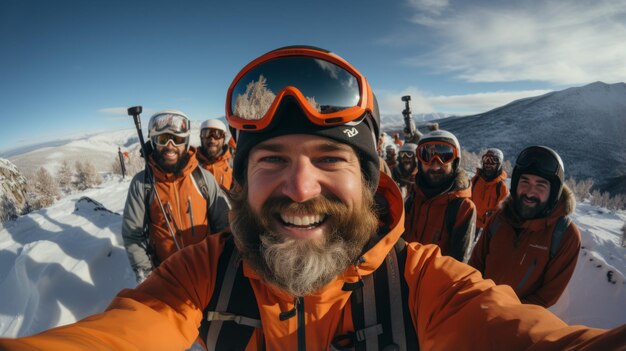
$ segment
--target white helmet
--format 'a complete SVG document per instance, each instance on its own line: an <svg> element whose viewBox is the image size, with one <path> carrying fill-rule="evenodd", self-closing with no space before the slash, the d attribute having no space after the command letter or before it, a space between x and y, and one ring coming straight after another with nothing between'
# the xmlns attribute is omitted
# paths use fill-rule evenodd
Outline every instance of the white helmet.
<svg viewBox="0 0 626 351"><path fill-rule="evenodd" d="M172 134L183 137L186 137L190 135L190 122L188 117L183 112L176 110L163 110L158 112L157 112L151 116L148 126L148 137L154 137L163 134Z"/></svg>
<svg viewBox="0 0 626 351"><path fill-rule="evenodd" d="M201 130L208 128L217 129L227 132L228 131L225 124L221 121L218 119L209 119L202 122L200 129Z"/></svg>

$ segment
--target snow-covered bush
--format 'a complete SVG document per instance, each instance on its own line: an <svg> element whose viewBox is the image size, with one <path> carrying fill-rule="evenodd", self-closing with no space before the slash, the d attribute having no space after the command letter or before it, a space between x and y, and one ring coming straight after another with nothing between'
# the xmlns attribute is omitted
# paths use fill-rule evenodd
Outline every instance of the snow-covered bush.
<svg viewBox="0 0 626 351"><path fill-rule="evenodd" d="M45 168L41 167L32 175L27 177L28 179L28 185L27 200L30 210L34 210L50 206L61 196L58 188L57 183L50 173Z"/></svg>
<svg viewBox="0 0 626 351"><path fill-rule="evenodd" d="M100 176L97 172L95 166L91 162L87 161L83 163L77 160L75 165L76 171L76 178L74 183L76 188L79 190L84 190L93 187L102 183L102 180Z"/></svg>
<svg viewBox="0 0 626 351"><path fill-rule="evenodd" d="M58 185L60 190L66 194L71 192L73 183L73 173L70 165L68 160L64 160L61 164L56 173L56 177Z"/></svg>

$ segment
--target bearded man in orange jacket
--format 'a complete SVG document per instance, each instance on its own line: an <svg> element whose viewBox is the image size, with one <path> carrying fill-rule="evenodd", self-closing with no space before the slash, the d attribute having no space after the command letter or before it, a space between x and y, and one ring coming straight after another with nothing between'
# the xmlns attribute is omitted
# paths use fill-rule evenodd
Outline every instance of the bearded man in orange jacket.
<svg viewBox="0 0 626 351"><path fill-rule="evenodd" d="M517 158L511 181L511 195L487 223L471 257L470 264L482 272L485 278L493 279L496 283L511 285L522 302L535 304L547 307L554 305L565 289L575 269L581 246L581 237L577 226L567 217L575 210L575 199L573 194L564 182L564 167L560 156L553 150L544 146L532 146L523 150Z"/></svg>
<svg viewBox="0 0 626 351"><path fill-rule="evenodd" d="M447 256L441 256L438 246L399 241L403 231L404 214L401 195L391 178L380 173L376 142L379 126L378 108L366 78L345 60L325 50L307 46L276 49L250 63L237 76L228 90L226 116L237 140L238 149L234 161L235 188L231 216L232 234L213 236L170 257L137 288L121 291L105 312L74 324L16 340L0 340L0 350L60 349L65 350L186 350L199 336L209 350L322 350L333 349L462 350L493 349L520 350L532 347L545 350L609 348L624 340L626 328L609 331L567 325L543 307L521 304L511 289L483 279L478 271Z"/></svg>
<svg viewBox="0 0 626 351"><path fill-rule="evenodd" d="M467 262L474 239L476 212L475 206L471 200L470 182L465 172L460 166L461 154L460 145L455 135L445 130L435 130L424 135L419 140L416 152L418 169L415 179L415 183L410 187L405 202L406 212L406 231L404 235L405 240L419 242L423 244L436 244L440 246L442 254L450 256L462 262Z"/></svg>
<svg viewBox="0 0 626 351"><path fill-rule="evenodd" d="M477 235L484 226L488 219L498 208L501 202L508 196L509 192L505 182L507 174L502 167L504 161L503 152L496 148L488 148L485 152L481 159L482 168L477 168L475 176L471 179L472 194L471 198L476 207L477 214L476 227Z"/></svg>
<svg viewBox="0 0 626 351"><path fill-rule="evenodd" d="M196 157L196 149L190 145L190 121L183 112L175 110L164 110L154 114L150 119L148 126L149 148L150 152L146 169L136 174L131 181L124 209L122 224L122 235L129 260L138 282L143 281L155 267L174 253L189 245L203 241L207 235L221 231L227 227L229 206L224 194L217 185L211 173L199 167Z"/></svg>
<svg viewBox="0 0 626 351"><path fill-rule="evenodd" d="M230 190L232 183L232 157L228 143L230 137L223 122L217 119L209 119L202 123L200 129L200 134L201 146L196 156L201 165L206 169L212 173L218 184L226 191Z"/></svg>

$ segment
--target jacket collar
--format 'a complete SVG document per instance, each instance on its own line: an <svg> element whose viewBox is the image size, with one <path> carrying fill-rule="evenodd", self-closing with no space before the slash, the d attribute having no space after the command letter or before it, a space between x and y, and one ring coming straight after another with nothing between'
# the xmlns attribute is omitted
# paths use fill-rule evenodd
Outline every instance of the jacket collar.
<svg viewBox="0 0 626 351"><path fill-rule="evenodd" d="M486 184L496 183L500 181L505 181L508 175L506 171L502 170L499 175L490 180L486 180L483 176L481 168L476 168L476 176L481 178Z"/></svg>
<svg viewBox="0 0 626 351"><path fill-rule="evenodd" d="M513 197L509 195L502 205L503 210L502 213L506 220L515 228L520 228L529 229L533 231L545 229L557 221L561 217L569 215L574 212L576 206L576 202L574 194L568 186L564 184L562 193L556 206L548 216L526 220L521 219L518 215L515 209Z"/></svg>
<svg viewBox="0 0 626 351"><path fill-rule="evenodd" d="M231 154L228 148L228 144L225 144L223 150L223 151L218 157L211 161L209 159L204 152L202 148L198 148L196 151L196 156L199 162L203 164L211 164L219 162L223 160L228 160L231 156Z"/></svg>
<svg viewBox="0 0 626 351"><path fill-rule="evenodd" d="M180 174L168 173L162 170L151 155L149 163L153 173L156 180L163 182L173 181L184 178L190 175L194 169L198 166L198 162L195 156L197 151L194 147L190 147L188 151L188 162L183 168Z"/></svg>

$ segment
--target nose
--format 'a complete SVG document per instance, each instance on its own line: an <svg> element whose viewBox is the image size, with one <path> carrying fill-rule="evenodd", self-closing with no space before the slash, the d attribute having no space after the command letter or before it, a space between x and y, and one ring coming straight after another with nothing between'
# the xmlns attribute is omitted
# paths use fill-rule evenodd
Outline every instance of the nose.
<svg viewBox="0 0 626 351"><path fill-rule="evenodd" d="M292 163L285 175L287 178L283 185L282 193L287 196L295 202L301 203L316 197L321 194L321 187L319 179L319 172L309 159L304 157Z"/></svg>

